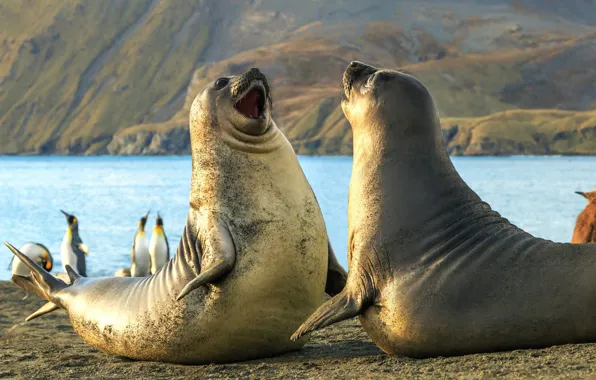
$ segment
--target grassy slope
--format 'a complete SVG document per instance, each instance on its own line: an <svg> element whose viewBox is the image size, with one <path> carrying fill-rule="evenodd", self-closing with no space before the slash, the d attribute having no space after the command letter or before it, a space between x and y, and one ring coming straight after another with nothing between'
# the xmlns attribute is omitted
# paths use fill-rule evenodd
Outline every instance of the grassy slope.
<svg viewBox="0 0 596 380"><path fill-rule="evenodd" d="M140 2L119 7L105 2L91 2L87 4L78 4L74 1L66 1L54 10L49 22L21 45L13 64L0 90L0 111L2 127L0 131L0 148L7 152L43 150L43 146L54 138L62 120L74 98L79 78L92 59L109 46L111 40L117 36L119 30L132 23L142 13L144 4ZM8 15L2 12L2 16L15 17L29 14L25 12ZM104 15L104 19L99 22L91 20L98 15ZM24 19L20 26L27 30L27 23ZM95 41L90 45L89 40Z"/></svg>
<svg viewBox="0 0 596 380"><path fill-rule="evenodd" d="M463 115L470 117L462 120L462 126L458 132L459 146L450 147L450 151L454 154L596 154L596 143L589 140L596 137L589 127L595 125L594 113L551 110L531 110L509 111L517 108L516 104L509 103L503 94L504 85L523 83L522 73L529 67L537 71L549 66L579 46L588 51L592 50L594 38L590 36L588 45L585 38L554 47L533 49L520 52L515 50L479 55L472 54L406 66L400 69L416 76L432 93L444 122L443 127L449 130L453 117ZM351 146L351 131L345 118L340 117L339 94L309 106L304 117L289 125L287 132L299 152L306 154L324 154L345 153ZM519 90L526 99L533 98L534 105L551 101L549 97L557 93L556 89L570 90L568 84L575 68L572 59L570 65L558 69L557 78L547 84L553 91L530 92L527 88ZM584 83L593 83L596 78L596 73L587 68L583 73ZM468 141L464 137L473 124L478 126ZM590 105L583 108L579 101L580 97L575 94L579 102L569 107L589 109ZM570 93L564 99L573 98L574 94ZM339 141L346 145L341 145L342 152L338 147ZM337 104L334 108L327 104ZM318 122L313 121L316 114Z"/></svg>
<svg viewBox="0 0 596 380"><path fill-rule="evenodd" d="M110 1L65 1L50 15L45 15L35 30L28 29L26 16L28 12L16 13L0 12L0 25L14 17L13 27L34 35L20 46L0 90L0 150L7 153L22 152L51 152L82 153L90 147L100 151L110 141L112 134L124 126L143 121L151 116L151 110L166 106L175 100L175 96L185 90L197 62L208 41L209 28L207 23L202 22L208 15L193 18L196 5L192 0L113 2Z"/></svg>
<svg viewBox="0 0 596 380"><path fill-rule="evenodd" d="M524 69L546 67L580 45L583 46L594 37L587 37L551 46L523 50L510 49L489 54L468 54L414 64L399 65L407 60L407 51L401 55L383 56L369 46L369 62L381 65L390 65L379 61L384 60L416 76L430 89L440 110L446 134L455 133L449 143L449 150L454 154L577 154L596 153L596 146L589 141L591 113L587 112L536 110L510 112L517 106L507 102L503 95L504 84L523 82L522 73ZM202 68L195 73L184 108L176 116L175 128L186 122L189 107L195 94L212 79L229 72L238 72L254 66L259 67L273 79L275 99L275 118L300 154L351 154L351 130L339 106L339 83L342 70L350 60L364 55L361 50L344 47L331 41L318 40L316 44L307 39L272 46L268 49L258 49L240 54L230 59ZM121 131L120 135L136 133L143 130L143 125ZM436 45L430 54L449 49ZM567 84L562 80L550 84L555 87ZM465 115L470 117L453 119L457 115ZM388 30L387 35L395 35L395 31ZM533 96L549 96L549 92ZM167 130L168 125L164 123L162 131ZM559 77L565 77L565 73L558 72ZM147 126L155 132L155 125ZM377 32L377 41L382 40ZM435 42L429 39L430 47Z"/></svg>
<svg viewBox="0 0 596 380"><path fill-rule="evenodd" d="M510 110L478 118L447 118L442 120L443 131L446 136L448 151L452 154L479 155L542 154L596 154L596 111L581 112L554 110Z"/></svg>
<svg viewBox="0 0 596 380"><path fill-rule="evenodd" d="M267 13L263 18L255 9L250 14L241 8L219 14L215 3L209 2L201 8L192 0L140 0L135 2L78 0L66 0L57 6L42 0L7 0L0 3L0 95L0 153L52 153L69 154L118 152L122 145L135 140L135 134L146 132L143 139L183 128L187 123L189 108L193 98L204 85L218 76L258 67L273 80L275 103L274 118L301 154L349 154L351 150L351 131L339 107L339 85L343 69L354 58L379 66L399 68L415 75L429 88L437 103L442 117L478 117L518 108L559 108L573 110L595 109L596 92L591 85L596 79L596 70L584 63L596 59L595 39L589 26L569 23L562 29L530 8L520 8L520 15L498 11L493 15L458 14L436 9L402 7L412 13L395 15L395 20L353 24L315 21L303 25L294 23L292 14ZM291 26L279 32L278 42L234 55L225 60L201 65L210 48L222 50L214 36L229 33L228 38L238 38L220 17L248 17L236 32L247 33L244 28L260 17L262 36L271 36L271 31L262 28L277 20ZM492 142L491 130L548 125L535 119L514 119L522 114L504 113L508 127L497 125L475 129L475 141L484 141L481 132ZM525 143L503 147L495 142L457 148L454 153L471 154L526 150ZM578 138L568 143L570 151L592 149ZM464 133L471 120L466 119L457 133ZM521 138L516 130L502 133ZM410 23L414 19L420 22L417 27ZM175 148L181 144L163 144ZM141 146L131 151L143 151Z"/></svg>

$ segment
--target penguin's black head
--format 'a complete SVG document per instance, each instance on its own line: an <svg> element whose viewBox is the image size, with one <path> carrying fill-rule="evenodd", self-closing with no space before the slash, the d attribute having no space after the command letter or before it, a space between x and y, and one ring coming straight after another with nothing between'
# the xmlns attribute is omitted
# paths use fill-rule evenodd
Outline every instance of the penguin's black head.
<svg viewBox="0 0 596 380"><path fill-rule="evenodd" d="M65 216L67 220L68 225L71 227L75 227L78 225L78 221L76 217L73 215L71 215L62 210L60 210Z"/></svg>
<svg viewBox="0 0 596 380"><path fill-rule="evenodd" d="M48 249L43 244L39 243L33 243L39 246L43 252L43 254L41 258L41 263L43 268L48 272L50 272L53 268L53 258Z"/></svg>
<svg viewBox="0 0 596 380"><path fill-rule="evenodd" d="M157 215L156 222L156 226L160 226L163 227L163 220L159 213Z"/></svg>
<svg viewBox="0 0 596 380"><path fill-rule="evenodd" d="M150 211L148 211L146 215L142 217L139 221L139 225L138 223L140 229L143 230L145 227Z"/></svg>

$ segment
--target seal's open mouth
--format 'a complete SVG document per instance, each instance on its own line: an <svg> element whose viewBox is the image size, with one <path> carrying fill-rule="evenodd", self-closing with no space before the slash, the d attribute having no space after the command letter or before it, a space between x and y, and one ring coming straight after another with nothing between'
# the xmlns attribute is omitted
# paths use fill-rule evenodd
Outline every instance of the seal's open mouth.
<svg viewBox="0 0 596 380"><path fill-rule="evenodd" d="M260 81L254 81L246 92L235 105L235 108L246 117L254 119L265 119L265 115L264 111L265 107L265 98L266 98L264 86Z"/></svg>

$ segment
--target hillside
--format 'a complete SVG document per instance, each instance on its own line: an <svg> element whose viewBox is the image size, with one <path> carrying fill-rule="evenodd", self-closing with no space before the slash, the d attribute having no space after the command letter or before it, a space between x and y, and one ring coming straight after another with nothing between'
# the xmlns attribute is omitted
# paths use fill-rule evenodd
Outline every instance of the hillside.
<svg viewBox="0 0 596 380"><path fill-rule="evenodd" d="M257 66L273 81L276 120L300 154L350 154L352 134L340 109L338 85L345 66L354 59L381 66L397 68L417 76L430 90L438 105L453 154L596 154L596 147L588 141L589 111L596 108L596 69L587 63L596 60L596 6L587 0L569 7L563 0L544 3L536 1L472 0L401 1L377 0L365 4L352 0L329 3L280 0L245 1L219 0L165 0L113 1L67 0L58 3L45 0L8 0L0 3L0 106L0 154L183 154L189 152L187 127L188 110L193 98L207 82L221 75L239 72ZM534 148L527 138L530 134L543 136ZM558 127L570 136L552 141ZM534 111L502 112L521 108Z"/></svg>

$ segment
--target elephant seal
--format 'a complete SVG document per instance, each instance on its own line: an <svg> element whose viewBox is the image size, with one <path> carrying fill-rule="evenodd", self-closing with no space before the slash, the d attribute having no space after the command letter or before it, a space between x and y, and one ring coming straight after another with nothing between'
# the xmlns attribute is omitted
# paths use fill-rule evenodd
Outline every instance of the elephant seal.
<svg viewBox="0 0 596 380"><path fill-rule="evenodd" d="M387 353L418 357L443 356L596 341L596 246L556 243L535 237L518 228L494 211L462 180L447 154L434 101L425 87L412 76L396 71L376 68L353 61L345 71L342 108L353 130L354 161L349 193L348 220L349 225L348 248L349 269L346 287L322 306L297 330L292 339L342 320L359 315L364 329L377 346Z"/></svg>
<svg viewBox="0 0 596 380"><path fill-rule="evenodd" d="M577 216L574 231L572 236L571 243L577 244L580 243L596 243L596 191L584 192L577 191L576 193L584 197L588 200L588 204L581 213Z"/></svg>
<svg viewBox="0 0 596 380"><path fill-rule="evenodd" d="M300 348L307 341L293 342L288 338L298 325L322 303L325 290L334 295L345 286L346 273L337 262L330 246L323 217L314 194L302 170L292 147L271 118L272 98L269 81L258 69L254 68L240 75L220 78L207 85L195 99L191 108L190 125L192 156L192 171L189 212L176 255L154 275L142 278L128 277L89 278L80 276L68 266L72 286L54 278L9 244L9 248L32 269L32 281L17 276L14 280L18 285L67 310L74 329L84 341L104 352L141 360L194 364L230 362L271 356Z"/></svg>

